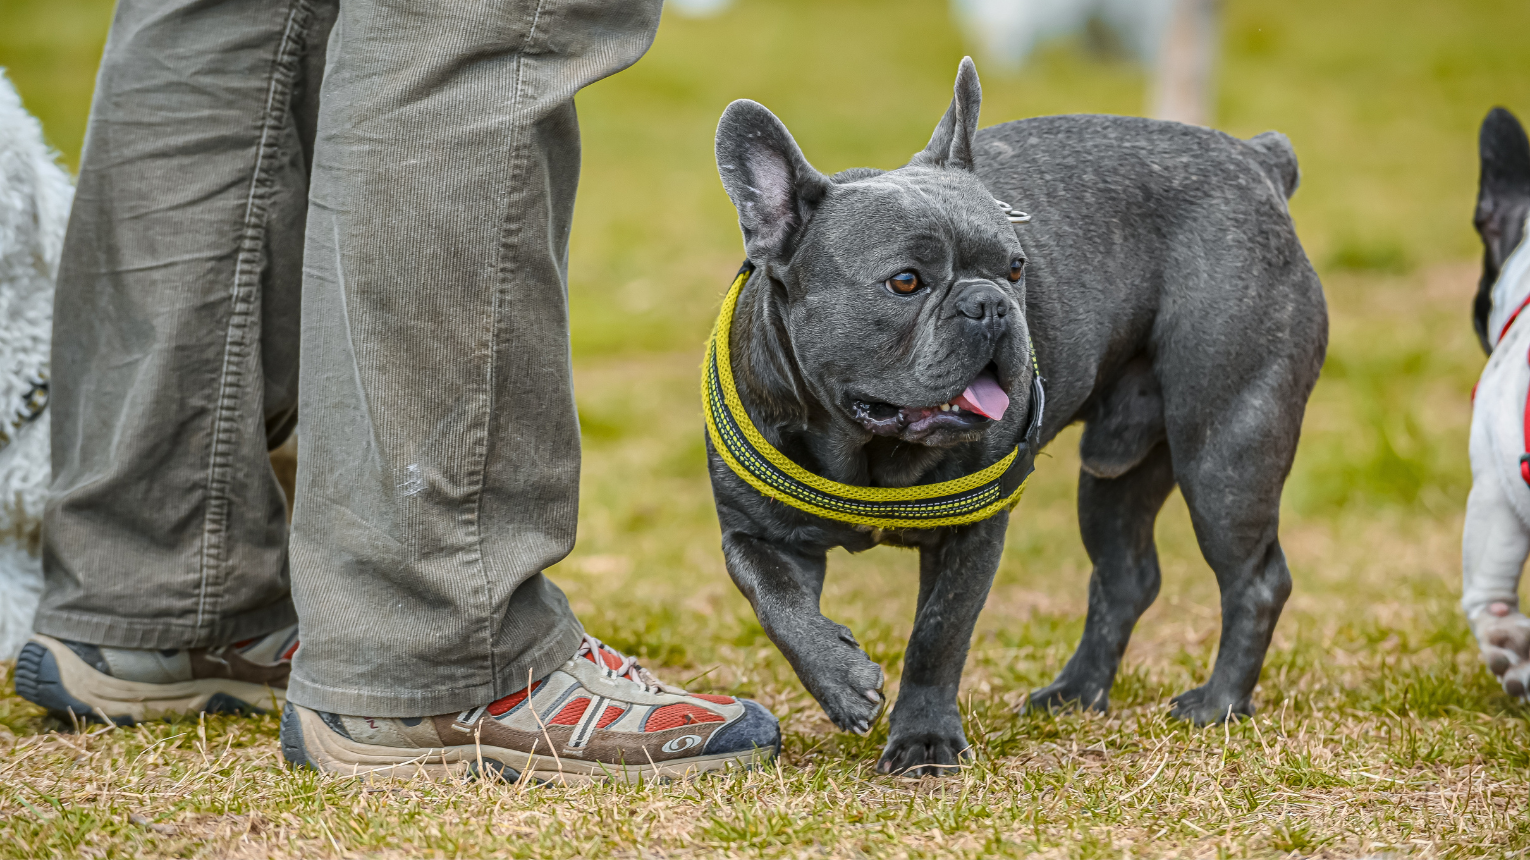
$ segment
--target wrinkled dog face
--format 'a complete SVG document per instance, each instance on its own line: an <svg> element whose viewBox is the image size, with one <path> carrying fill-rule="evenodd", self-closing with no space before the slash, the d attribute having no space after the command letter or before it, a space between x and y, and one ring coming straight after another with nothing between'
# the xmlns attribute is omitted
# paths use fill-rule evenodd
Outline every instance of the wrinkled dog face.
<svg viewBox="0 0 1530 860"><path fill-rule="evenodd" d="M1024 253L1007 218L972 171L972 137L976 130L980 92L971 60L962 61L954 100L926 148L904 167L891 171L857 169L826 178L809 165L780 121L756 102L735 101L722 116L717 141L719 171L738 212L749 258L770 278L771 300L787 336L777 348L788 354L807 393L841 422L860 431L938 447L976 439L1004 417L1011 395L1027 392L1031 377L1024 307Z"/></svg>

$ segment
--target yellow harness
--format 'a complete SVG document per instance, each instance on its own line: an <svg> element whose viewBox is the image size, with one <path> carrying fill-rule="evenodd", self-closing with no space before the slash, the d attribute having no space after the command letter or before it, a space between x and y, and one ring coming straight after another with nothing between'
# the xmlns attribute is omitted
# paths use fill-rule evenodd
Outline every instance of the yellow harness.
<svg viewBox="0 0 1530 860"><path fill-rule="evenodd" d="M730 360L729 335L737 301L754 267L746 261L723 302L719 317L708 344L702 384L702 396L708 433L713 446L733 472L759 492L799 510L822 518L882 529L928 528L968 524L982 520L1018 504L1034 465L1044 405L1044 392L1039 371L1033 374L1030 423L1024 440L1004 458L976 473L940 483L899 488L866 487L835 482L806 471L770 444L751 422L738 395Z"/></svg>

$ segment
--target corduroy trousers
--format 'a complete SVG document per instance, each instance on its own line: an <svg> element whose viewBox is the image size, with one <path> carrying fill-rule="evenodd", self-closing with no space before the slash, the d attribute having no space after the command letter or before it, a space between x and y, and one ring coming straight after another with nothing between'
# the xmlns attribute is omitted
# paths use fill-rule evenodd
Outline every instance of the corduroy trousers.
<svg viewBox="0 0 1530 860"><path fill-rule="evenodd" d="M214 646L253 637L300 620L289 698L323 711L370 716L423 716L470 708L519 689L572 657L583 631L560 590L541 574L573 547L580 449L571 380L566 289L568 238L581 156L573 96L584 86L635 63L654 39L661 0L119 0L99 74L58 284L52 364L53 489L45 520L45 591L35 626L40 633L104 646L159 649ZM291 528L267 454L297 427L299 464Z"/></svg>

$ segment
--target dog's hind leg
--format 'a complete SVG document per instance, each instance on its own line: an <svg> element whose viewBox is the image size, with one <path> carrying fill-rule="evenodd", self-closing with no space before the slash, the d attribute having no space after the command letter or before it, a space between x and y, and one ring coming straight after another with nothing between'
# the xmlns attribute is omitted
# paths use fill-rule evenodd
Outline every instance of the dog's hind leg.
<svg viewBox="0 0 1530 860"><path fill-rule="evenodd" d="M1080 476L1078 507L1082 536L1093 565L1085 630L1077 649L1054 682L1028 696L1028 711L1077 706L1103 711L1120 662L1136 622L1159 594L1160 572L1154 537L1154 521L1175 483L1168 447L1160 441L1132 469L1116 477L1101 477L1090 473L1088 457Z"/></svg>
<svg viewBox="0 0 1530 860"><path fill-rule="evenodd" d="M976 620L986 600L1002 554L1008 517L1002 514L966 527L947 530L938 541L921 545L919 597L914 626L906 653L897 701L889 718L889 741L877 765L878 772L922 776L951 775L969 751L962 725L956 696Z"/></svg>
<svg viewBox="0 0 1530 860"><path fill-rule="evenodd" d="M1172 715L1203 725L1253 713L1251 700L1273 632L1291 588L1291 576L1278 539L1279 498L1295 452L1304 397L1294 400L1273 396L1255 383L1242 395L1223 403L1223 410L1188 410L1195 415L1178 428L1170 412L1170 439L1175 448L1175 471L1204 557L1216 575L1221 594L1221 633L1214 668L1206 684L1174 697Z"/></svg>

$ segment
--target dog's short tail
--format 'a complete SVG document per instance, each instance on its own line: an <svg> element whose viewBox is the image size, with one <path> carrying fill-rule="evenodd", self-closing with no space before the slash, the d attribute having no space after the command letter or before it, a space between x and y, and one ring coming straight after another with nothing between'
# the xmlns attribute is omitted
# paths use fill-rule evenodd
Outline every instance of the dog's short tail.
<svg viewBox="0 0 1530 860"><path fill-rule="evenodd" d="M1260 134L1245 142L1254 150L1254 156L1273 184L1289 199L1297 189L1300 179L1300 172L1296 155L1291 143L1284 134L1274 131L1269 131Z"/></svg>

